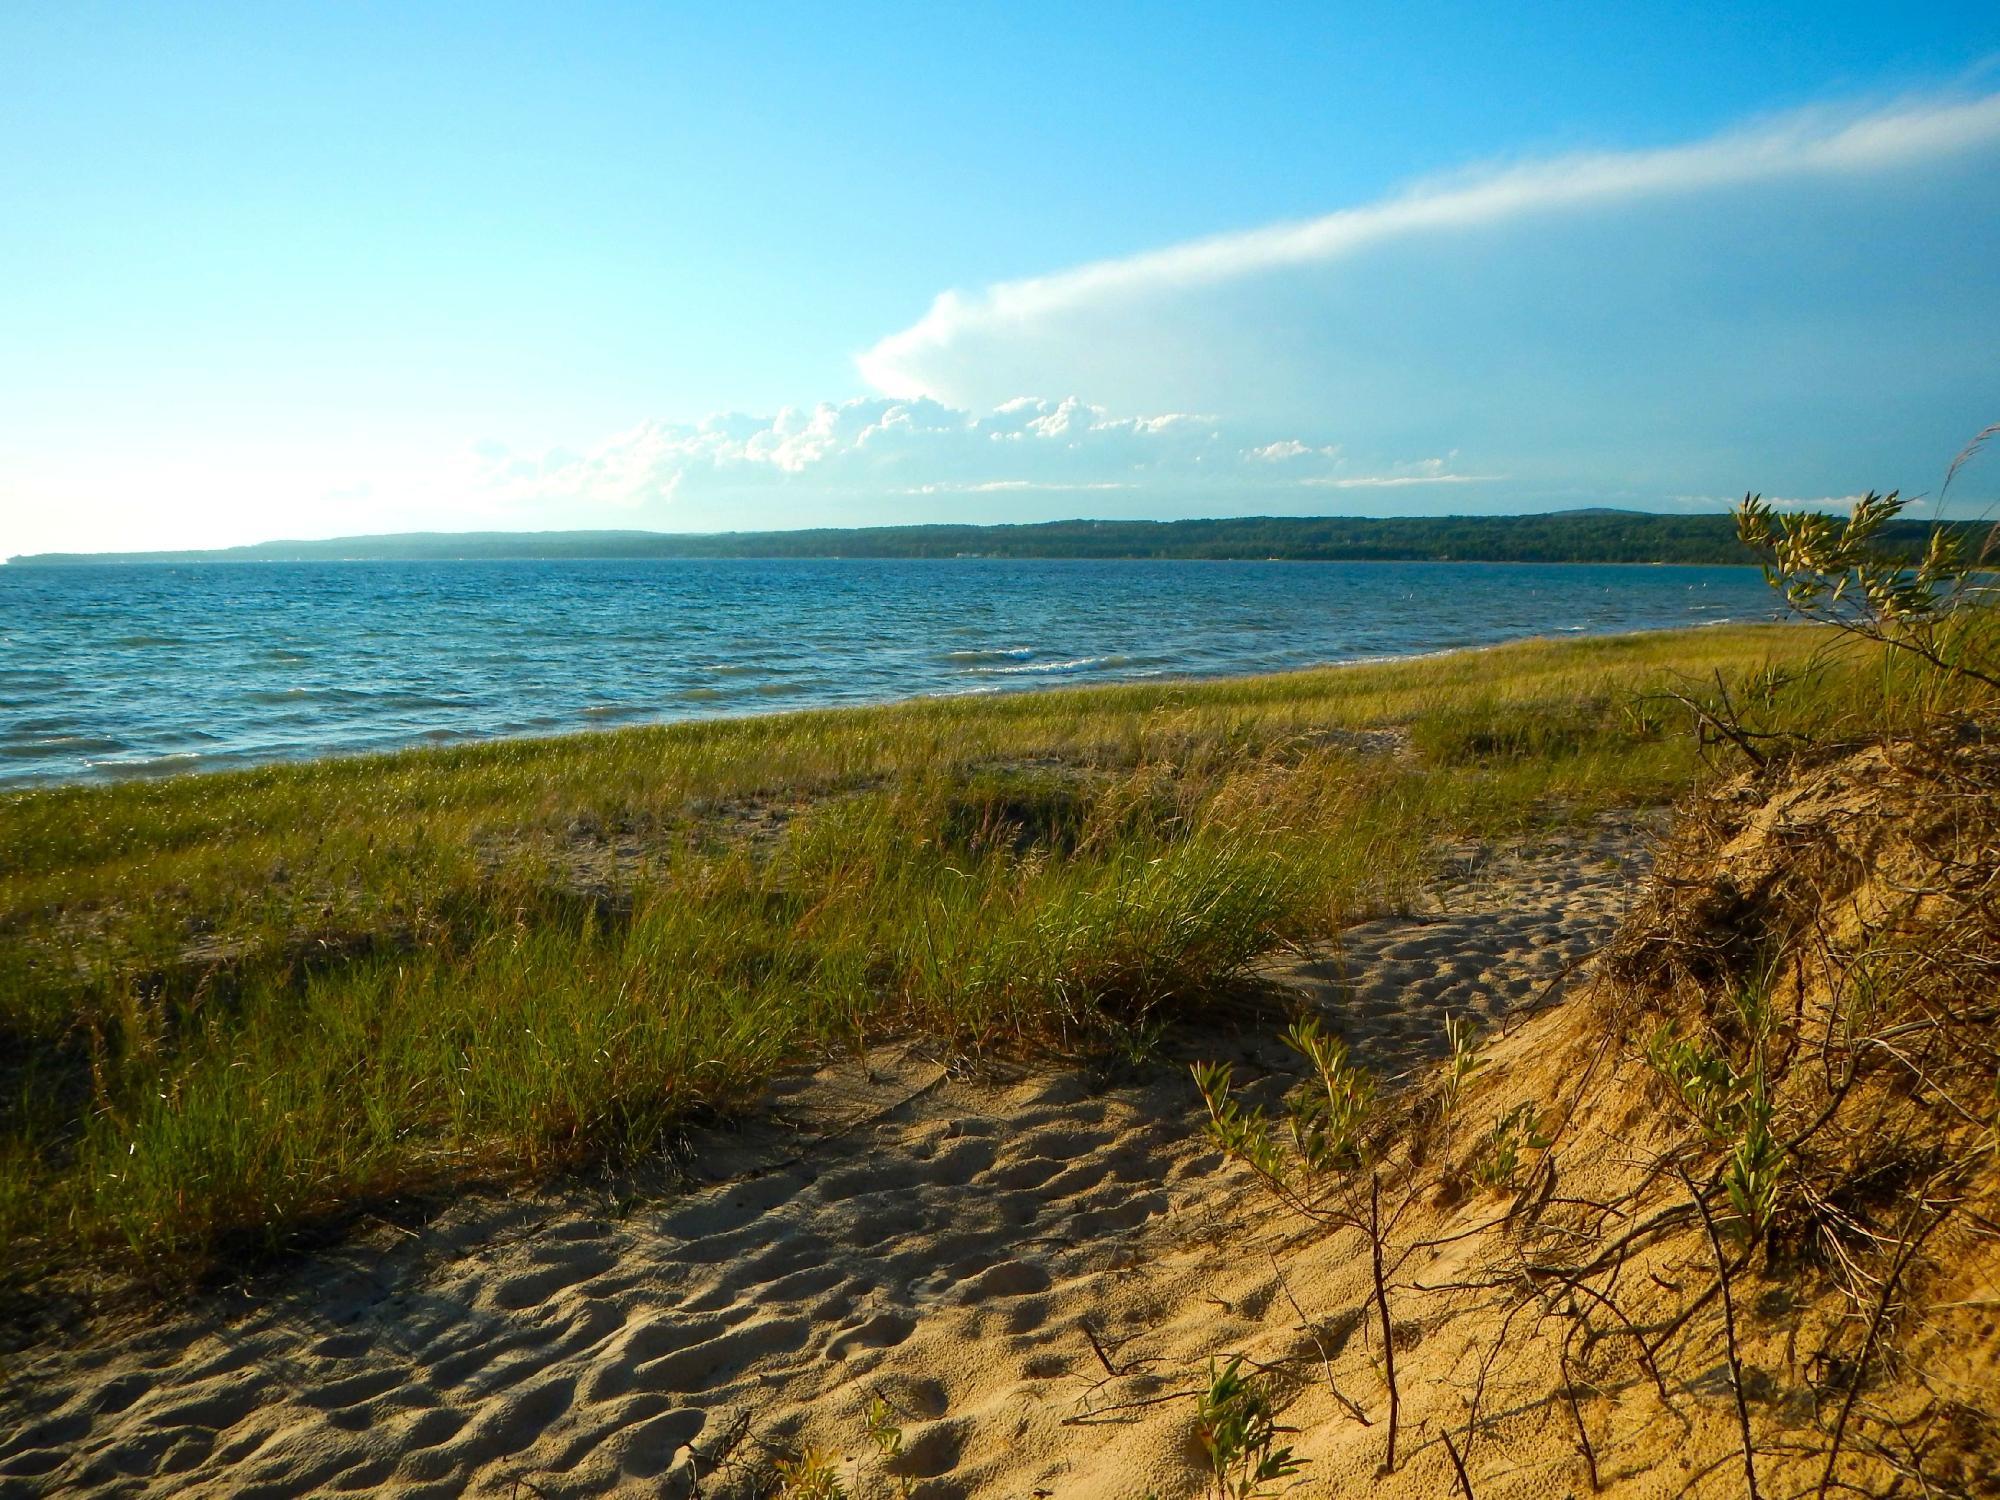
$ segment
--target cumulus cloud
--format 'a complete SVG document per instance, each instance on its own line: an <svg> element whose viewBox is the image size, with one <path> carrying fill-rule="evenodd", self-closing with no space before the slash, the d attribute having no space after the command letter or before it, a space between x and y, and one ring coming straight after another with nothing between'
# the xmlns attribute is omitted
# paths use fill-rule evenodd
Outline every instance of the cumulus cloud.
<svg viewBox="0 0 2000 1500"><path fill-rule="evenodd" d="M1292 460L1311 457L1337 458L1340 452L1339 445L1326 445L1315 448L1296 439L1288 438L1251 449L1246 454L1246 458L1267 463L1282 463Z"/></svg>
<svg viewBox="0 0 2000 1500"><path fill-rule="evenodd" d="M473 488L485 508L600 516L624 511L651 524L704 525L749 506L792 513L802 500L848 504L888 497L1045 497L1061 513L1074 514L1080 497L1126 494L1147 505L1209 502L1227 508L1303 485L1361 487L1475 482L1477 475L1451 472L1449 458L1414 459L1385 473L1351 472L1337 443L1259 433L1212 415L1177 411L1121 415L1072 397L1014 397L982 412L958 408L930 399L860 398L762 417L732 412L691 424L647 423L588 452L555 451L526 457L489 445L479 451Z"/></svg>

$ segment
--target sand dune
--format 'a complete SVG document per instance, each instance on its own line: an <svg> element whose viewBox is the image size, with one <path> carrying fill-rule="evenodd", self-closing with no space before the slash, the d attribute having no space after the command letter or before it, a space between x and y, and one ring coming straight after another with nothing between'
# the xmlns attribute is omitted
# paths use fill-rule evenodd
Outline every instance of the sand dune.
<svg viewBox="0 0 2000 1500"><path fill-rule="evenodd" d="M44 1352L16 1367L0 1434L0 1493L287 1496L378 1490L404 1495L751 1494L768 1485L771 1459L809 1445L831 1450L851 1495L892 1494L898 1475L919 1495L1190 1495L1204 1485L1186 1393L1213 1356L1245 1352L1278 1384L1316 1491L1370 1474L1380 1413L1348 1250L1310 1245L1204 1143L1186 1057L1232 1059L1243 1076L1281 1076L1287 1062L1262 1025L1178 1040L1181 1057L1110 1072L957 1072L918 1051L887 1049L784 1081L753 1124L692 1141L688 1169L707 1184L666 1196L621 1187L462 1202L419 1232L386 1229L141 1328L96 1330L80 1348ZM1264 976L1319 1009L1384 1073L1409 1070L1435 1049L1447 1009L1497 1019L1550 998L1617 920L1643 860L1644 826L1612 820L1584 833L1506 849L1463 849L1431 909L1350 929L1341 954L1275 961ZM1397 1493L1448 1494L1446 1456L1417 1430ZM902 1430L902 1457L886 1463L863 1430L871 1400ZM1493 1493L1564 1494L1561 1454Z"/></svg>

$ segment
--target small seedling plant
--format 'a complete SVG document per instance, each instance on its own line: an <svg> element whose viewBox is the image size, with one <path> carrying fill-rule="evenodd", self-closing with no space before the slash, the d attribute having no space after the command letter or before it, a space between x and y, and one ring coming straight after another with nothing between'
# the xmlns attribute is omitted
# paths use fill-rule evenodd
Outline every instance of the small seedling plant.
<svg viewBox="0 0 2000 1500"><path fill-rule="evenodd" d="M808 1446L796 1455L779 1458L773 1465L779 1500L846 1500L846 1492L840 1478L838 1457L830 1450Z"/></svg>
<svg viewBox="0 0 2000 1500"><path fill-rule="evenodd" d="M1307 1461L1295 1456L1291 1446L1277 1446L1277 1439L1290 1430L1276 1424L1269 1394L1243 1370L1243 1357L1239 1354L1220 1367L1210 1361L1207 1387L1199 1396L1196 1433L1212 1472L1212 1493L1221 1500L1247 1500L1270 1492L1267 1487L1298 1472Z"/></svg>
<svg viewBox="0 0 2000 1500"><path fill-rule="evenodd" d="M1483 1040L1476 1022L1466 1015L1452 1015L1445 1018L1444 1027L1449 1056L1441 1079L1439 1101L1441 1120L1448 1124L1456 1114L1466 1089L1475 1073L1486 1065L1481 1053Z"/></svg>
<svg viewBox="0 0 2000 1500"><path fill-rule="evenodd" d="M1373 1075L1354 1062L1344 1041L1325 1032L1315 1017L1296 1021L1285 1034L1286 1043L1310 1065L1307 1075L1285 1095L1281 1122L1261 1107L1244 1105L1232 1092L1232 1070L1223 1064L1196 1064L1192 1071L1209 1113L1208 1134L1226 1156L1249 1167L1282 1202L1324 1227L1357 1229L1368 1238L1373 1275L1375 1312L1381 1329L1382 1371L1388 1395L1384 1472L1394 1471L1400 1398L1396 1382L1394 1337L1388 1292L1389 1278L1400 1261L1386 1253L1386 1242L1410 1196L1384 1216L1382 1185L1385 1163L1371 1147L1366 1131L1378 1097Z"/></svg>
<svg viewBox="0 0 2000 1500"><path fill-rule="evenodd" d="M1473 1169L1474 1178L1487 1187L1511 1190L1515 1185L1523 1149L1546 1150L1552 1143L1552 1138L1542 1126L1538 1106L1532 1101L1526 1101L1512 1108L1499 1118L1487 1139Z"/></svg>
<svg viewBox="0 0 2000 1500"><path fill-rule="evenodd" d="M1345 1042L1325 1032L1315 1017L1296 1021L1284 1034L1287 1045L1310 1064L1310 1073L1284 1097L1281 1123L1261 1108L1244 1106L1233 1094L1233 1073L1228 1064L1196 1063L1192 1073L1209 1113L1208 1133L1225 1154L1251 1167L1277 1195L1312 1217L1321 1217L1326 1196L1363 1161L1362 1130L1376 1097L1372 1076L1353 1062Z"/></svg>
<svg viewBox="0 0 2000 1500"><path fill-rule="evenodd" d="M1787 1165L1786 1150L1773 1129L1773 1108L1765 1060L1771 1020L1766 992L1759 986L1745 986L1732 997L1745 1038L1739 1059L1714 1036L1684 1037L1665 1024L1647 1040L1647 1062L1665 1079L1711 1142L1723 1150L1722 1185L1733 1214L1729 1225L1742 1239L1753 1240L1766 1230L1778 1208Z"/></svg>
<svg viewBox="0 0 2000 1500"><path fill-rule="evenodd" d="M903 1453L904 1434L887 1402L879 1395L870 1397L865 1416L865 1432L885 1466L893 1466ZM900 1500L909 1500L912 1488L911 1479L906 1475L894 1472L892 1467L890 1475Z"/></svg>

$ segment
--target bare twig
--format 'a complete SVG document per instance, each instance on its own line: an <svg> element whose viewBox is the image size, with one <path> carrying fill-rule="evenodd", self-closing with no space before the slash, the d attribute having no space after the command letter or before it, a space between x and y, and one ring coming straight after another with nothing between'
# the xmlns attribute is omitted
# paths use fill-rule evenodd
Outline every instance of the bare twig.
<svg viewBox="0 0 2000 1500"><path fill-rule="evenodd" d="M1453 1466L1458 1483L1465 1500L1477 1500L1461 1454L1451 1436L1449 1428L1441 1429L1440 1434Z"/></svg>
<svg viewBox="0 0 2000 1500"><path fill-rule="evenodd" d="M1106 1348L1092 1322L1086 1318L1081 1320L1080 1324L1100 1365L1111 1378L1121 1378L1132 1373L1141 1365L1153 1363L1155 1361L1143 1359L1128 1363L1122 1368L1114 1365ZM1121 1342L1129 1343L1129 1338Z"/></svg>
<svg viewBox="0 0 2000 1500"><path fill-rule="evenodd" d="M1203 1394L1198 1390L1191 1389L1113 1403L1061 1419L1060 1426L1076 1426L1095 1425L1114 1420L1118 1413L1146 1408L1184 1399L1193 1399Z"/></svg>
<svg viewBox="0 0 2000 1500"><path fill-rule="evenodd" d="M1565 1333L1559 1351L1560 1370L1565 1397L1577 1431L1580 1449L1585 1459L1593 1492L1601 1491L1602 1487L1596 1457L1580 1407L1569 1365L1570 1343L1575 1331L1574 1323Z"/></svg>
<svg viewBox="0 0 2000 1500"><path fill-rule="evenodd" d="M1388 1410L1386 1448L1383 1473L1394 1473L1400 1400L1395 1371L1394 1334L1384 1275L1380 1209L1380 1173L1371 1173L1370 1212L1369 1228L1374 1296L1382 1328L1384 1373L1388 1389Z"/></svg>
<svg viewBox="0 0 2000 1500"><path fill-rule="evenodd" d="M1740 1431L1748 1500L1759 1500L1752 1435L1730 1286L1730 1271L1714 1219L1703 1196L1677 1163L1676 1168L1704 1224L1718 1270L1718 1283L1724 1315L1726 1352Z"/></svg>
<svg viewBox="0 0 2000 1500"><path fill-rule="evenodd" d="M1919 1231L1915 1231L1915 1219L1924 1210L1926 1193L1919 1193L1890 1269L1886 1275L1834 1427L1817 1491L1818 1500L1825 1500L1832 1484L1845 1432L1877 1341L1893 1300L1895 1287L1923 1241L1943 1220L1948 1209L1936 1215Z"/></svg>
<svg viewBox="0 0 2000 1500"><path fill-rule="evenodd" d="M1319 1355L1328 1389L1337 1401L1363 1426L1373 1425L1357 1404L1344 1395L1336 1383L1327 1349L1319 1333L1317 1324L1307 1315L1293 1293L1274 1252L1270 1258L1278 1284L1301 1321L1301 1325L1311 1338Z"/></svg>
<svg viewBox="0 0 2000 1500"><path fill-rule="evenodd" d="M1619 1321L1621 1329L1633 1339L1641 1366L1654 1383L1663 1403L1671 1406L1670 1396L1659 1368L1645 1337L1620 1306L1606 1293L1577 1278L1565 1274L1559 1268L1539 1267L1528 1273L1551 1276L1573 1292L1579 1292L1591 1298L1607 1309Z"/></svg>

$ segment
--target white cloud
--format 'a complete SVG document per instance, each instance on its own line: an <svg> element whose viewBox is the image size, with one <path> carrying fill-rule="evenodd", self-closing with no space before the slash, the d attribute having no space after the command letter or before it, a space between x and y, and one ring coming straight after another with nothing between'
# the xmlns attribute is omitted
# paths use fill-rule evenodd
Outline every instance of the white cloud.
<svg viewBox="0 0 2000 1500"><path fill-rule="evenodd" d="M1295 454L1337 464L1338 446L1289 439L1245 448L1225 439L1225 424L1213 416L1182 412L1119 416L1072 396L1063 398L1015 397L982 414L921 398L909 402L873 397L756 417L734 412L691 424L647 423L585 454L561 450L525 457L488 443L478 450L472 488L485 506L573 511L700 512L703 505L784 494L812 496L1074 494L1137 491L1169 495L1242 483L1251 465L1270 453Z"/></svg>
<svg viewBox="0 0 2000 1500"><path fill-rule="evenodd" d="M1015 480L995 480L975 483L936 483L910 487L899 493L912 495L1026 493L1050 493L1055 494L1123 491L1140 488L1137 484L1129 481L1081 481L1075 482Z"/></svg>
<svg viewBox="0 0 2000 1500"><path fill-rule="evenodd" d="M938 359L969 336L1013 335L1084 308L1331 262L1386 241L1439 234L1627 200L1673 198L1783 179L1880 172L2000 141L2000 95L1941 104L1913 104L1857 115L1814 108L1695 143L1651 150L1582 153L1425 182L1385 200L1297 222L1221 234L1041 276L995 284L976 294L944 291L918 322L883 339L856 359L861 375L878 390L907 397L941 393L951 385Z"/></svg>
<svg viewBox="0 0 2000 1500"><path fill-rule="evenodd" d="M1683 145L1577 154L1468 171L1314 219L1231 233L940 298L924 317L861 355L860 371L881 389L976 407L1030 388L1075 391L1124 411L1219 413L1215 434L1246 435L1233 472L1331 503L1430 511L1448 503L1488 510L1675 504L1671 496L1763 490L1801 496L1934 487L1950 454L2000 410L2000 372L1989 337L2000 303L2000 94L1862 109L1802 111ZM1470 457L1430 476L1407 466L1408 456L1459 449ZM1183 456L1195 468L1223 462L1213 449Z"/></svg>
<svg viewBox="0 0 2000 1500"><path fill-rule="evenodd" d="M464 451L414 435L364 454L331 437L306 450L279 434L247 435L226 453L108 441L24 463L0 454L0 549L186 545L411 529L632 526L693 530L1115 515L1546 510L1599 504L1719 509L1745 492L1837 498L1864 488L1934 491L1949 456L2000 411L2000 372L1990 335L2000 310L2000 95L1859 111L1814 110L1661 150L1586 153L1467 172L1314 219L1225 234L938 299L930 312L859 359L879 395L771 412L641 424L592 447Z"/></svg>
<svg viewBox="0 0 2000 1500"><path fill-rule="evenodd" d="M1414 486L1499 482L1505 479L1506 475L1472 475L1449 473L1428 474L1363 475L1344 477L1314 477L1298 481L1302 486L1335 489L1387 489Z"/></svg>
<svg viewBox="0 0 2000 1500"><path fill-rule="evenodd" d="M1339 474L1312 476L1295 480L1299 486L1340 490L1357 489L1393 489L1416 486L1494 483L1504 481L1508 476L1499 474L1468 474L1454 471L1450 466L1458 455L1455 451L1443 456L1435 456L1392 466L1387 472L1359 474Z"/></svg>

